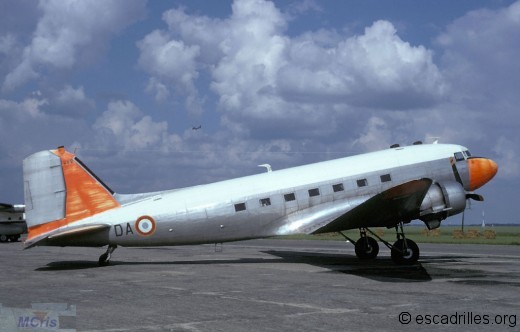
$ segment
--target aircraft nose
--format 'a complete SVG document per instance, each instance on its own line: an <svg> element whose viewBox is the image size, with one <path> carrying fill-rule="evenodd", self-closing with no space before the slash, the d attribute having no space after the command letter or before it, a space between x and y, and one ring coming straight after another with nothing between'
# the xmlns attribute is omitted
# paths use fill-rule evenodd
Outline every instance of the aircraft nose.
<svg viewBox="0 0 520 332"><path fill-rule="evenodd" d="M470 190L475 190L481 187L489 181L494 177L498 170L498 166L493 160L484 158L468 158L468 163L470 178Z"/></svg>

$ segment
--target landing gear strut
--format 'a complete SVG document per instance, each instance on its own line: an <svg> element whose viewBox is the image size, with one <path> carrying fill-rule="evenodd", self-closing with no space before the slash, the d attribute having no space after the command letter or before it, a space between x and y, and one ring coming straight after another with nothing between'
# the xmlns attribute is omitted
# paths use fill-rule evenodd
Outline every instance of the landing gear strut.
<svg viewBox="0 0 520 332"><path fill-rule="evenodd" d="M406 239L404 233L403 228L403 224L401 223L398 225L396 225L396 232L397 240L390 249L391 249L391 257L394 263L401 265L411 265L417 262L419 255L419 249L416 243L410 239Z"/></svg>
<svg viewBox="0 0 520 332"><path fill-rule="evenodd" d="M109 245L106 252L100 256L98 261L100 266L105 266L109 265L109 261L113 252L117 247L117 245Z"/></svg>
<svg viewBox="0 0 520 332"><path fill-rule="evenodd" d="M397 241L391 244L367 228L360 228L360 238L358 241L354 241L340 231L339 233L349 241L354 244L356 256L361 260L375 259L379 252L379 246L377 242L373 237L367 236L367 232L368 232L379 240L391 250L391 257L394 263L401 265L411 265L416 263L419 257L419 249L417 245L414 241L405 238L403 228L403 224L402 222L395 226Z"/></svg>

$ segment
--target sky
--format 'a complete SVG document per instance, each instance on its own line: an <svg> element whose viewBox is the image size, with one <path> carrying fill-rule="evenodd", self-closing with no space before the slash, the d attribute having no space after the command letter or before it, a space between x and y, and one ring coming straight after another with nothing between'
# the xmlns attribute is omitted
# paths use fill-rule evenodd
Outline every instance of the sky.
<svg viewBox="0 0 520 332"><path fill-rule="evenodd" d="M486 224L520 222L516 208L520 183L520 113L520 1L494 0L425 1L241 0L228 1L62 0L0 0L0 202L23 203L22 160L32 153L65 145L116 192L131 193L179 188L264 172L257 165L267 163L278 169L388 148L392 144L408 145L416 141L462 144L475 155L491 158L499 164L499 172L493 181L478 191L487 201L472 203L465 222L481 223L483 212ZM449 223L460 223L460 215L449 219Z"/></svg>

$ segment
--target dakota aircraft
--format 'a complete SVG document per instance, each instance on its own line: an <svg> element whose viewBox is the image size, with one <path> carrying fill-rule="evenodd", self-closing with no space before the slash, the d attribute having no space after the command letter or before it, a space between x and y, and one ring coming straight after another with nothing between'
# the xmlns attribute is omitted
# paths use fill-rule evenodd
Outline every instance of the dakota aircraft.
<svg viewBox="0 0 520 332"><path fill-rule="evenodd" d="M2 203L0 203L0 242L8 242L6 241L17 242L21 235L27 232L27 228L24 215L24 205L17 205Z"/></svg>
<svg viewBox="0 0 520 332"><path fill-rule="evenodd" d="M424 144L417 142L410 146L394 146L390 149L281 170L273 170L250 176L187 188L139 194L116 194L72 153L61 147L36 153L26 158L23 163L26 220L28 225L28 235L24 248L39 246L64 246L109 247L99 258L99 265L107 265L114 250L119 246L164 246L215 243L293 234L315 234L360 229L360 238L355 243L355 252L359 259L375 259L379 251L378 239L390 248L393 261L398 264L413 264L419 259L419 248L415 242L405 237L403 225L420 218L430 230L439 227L442 220L465 211L467 199L484 200L475 191L493 178L498 169L497 163L489 159L472 156L467 148L459 145L439 144ZM382 239L369 229L373 227L395 228L397 240L392 244Z"/></svg>

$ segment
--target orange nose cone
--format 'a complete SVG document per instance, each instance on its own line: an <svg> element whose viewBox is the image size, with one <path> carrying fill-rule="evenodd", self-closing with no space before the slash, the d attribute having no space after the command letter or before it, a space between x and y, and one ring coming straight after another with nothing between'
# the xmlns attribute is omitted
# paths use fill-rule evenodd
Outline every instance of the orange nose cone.
<svg viewBox="0 0 520 332"><path fill-rule="evenodd" d="M481 187L489 181L494 177L498 170L498 166L493 160L484 158L472 158L468 160L470 180L470 190L475 190Z"/></svg>

